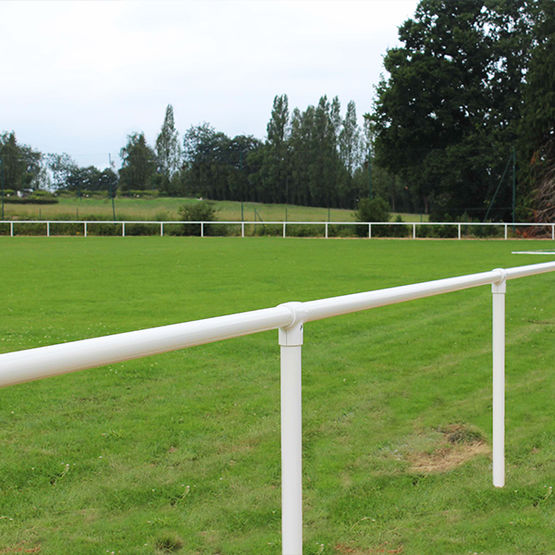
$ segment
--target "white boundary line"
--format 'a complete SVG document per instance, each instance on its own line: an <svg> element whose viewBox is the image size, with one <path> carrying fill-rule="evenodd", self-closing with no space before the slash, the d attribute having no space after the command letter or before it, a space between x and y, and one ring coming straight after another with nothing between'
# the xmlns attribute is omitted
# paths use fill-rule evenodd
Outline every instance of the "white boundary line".
<svg viewBox="0 0 555 555"><path fill-rule="evenodd" d="M555 251L512 251L512 254L527 254L546 255L555 255Z"/></svg>

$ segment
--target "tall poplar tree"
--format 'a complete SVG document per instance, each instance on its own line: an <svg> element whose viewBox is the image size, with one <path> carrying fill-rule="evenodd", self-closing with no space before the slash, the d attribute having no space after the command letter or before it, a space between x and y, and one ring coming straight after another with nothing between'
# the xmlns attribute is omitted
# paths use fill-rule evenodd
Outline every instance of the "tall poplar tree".
<svg viewBox="0 0 555 555"><path fill-rule="evenodd" d="M286 191L288 184L288 156L287 147L289 119L288 98L286 94L275 96L270 120L267 126L267 142L266 155L263 168L263 173L266 184L265 188L269 191L271 202L284 202L286 199Z"/></svg>
<svg viewBox="0 0 555 555"><path fill-rule="evenodd" d="M166 109L164 121L160 132L156 140L156 153L157 171L168 179L170 179L179 171L181 164L181 151L178 133L175 127L173 107L170 103Z"/></svg>
<svg viewBox="0 0 555 555"><path fill-rule="evenodd" d="M357 123L356 108L354 101L350 101L347 106L346 114L341 126L339 137L339 151L341 160L349 174L352 175L360 163L361 151L361 145L360 130Z"/></svg>

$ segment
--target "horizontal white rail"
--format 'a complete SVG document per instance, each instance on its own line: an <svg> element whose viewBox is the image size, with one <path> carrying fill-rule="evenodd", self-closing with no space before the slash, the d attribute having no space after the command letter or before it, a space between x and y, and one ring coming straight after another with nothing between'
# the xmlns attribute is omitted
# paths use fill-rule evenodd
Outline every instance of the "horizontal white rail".
<svg viewBox="0 0 555 555"><path fill-rule="evenodd" d="M89 339L7 353L0 355L0 386L6 386L46 377L222 340L279 328L279 343L281 347L282 517L282 547L284 555L302 554L301 367L301 352L304 323L340 315L490 284L492 288L493 420L493 484L497 487L504 486L504 353L505 285L507 280L555 271L555 261L491 271L402 286L305 302L289 302L275 307Z"/></svg>
<svg viewBox="0 0 555 555"><path fill-rule="evenodd" d="M10 224L10 237L15 235L14 225L41 224L45 225L46 236L51 237L51 225L56 224L77 224L83 226L83 235L87 237L90 225L101 224L120 225L122 237L126 235L126 226L137 224L154 225L160 227L160 235L164 236L164 226L191 224L200 226L201 236L205 235L205 226L230 225L240 226L241 236L245 238L245 225L256 226L262 226L269 225L282 226L282 237L287 237L287 227L292 225L301 226L324 226L324 237L328 238L329 226L366 226L368 230L368 237L372 238L372 227L395 226L403 226L412 230L412 238L416 240L418 227L434 226L453 227L457 228L457 238L461 240L464 227L499 227L503 229L504 238L508 239L509 228L524 227L547 228L551 230L551 239L555 241L555 223L529 223L517 222L513 223L477 222L376 222L344 221L285 221L281 220L265 221L227 220L207 221L203 220L193 221L122 220L0 220L0 224Z"/></svg>
<svg viewBox="0 0 555 555"><path fill-rule="evenodd" d="M0 354L0 387L69 372L123 361L274 329L291 327L297 324L417 299L493 283L504 279L508 280L555 270L555 261L503 270L499 269L486 272L384 289L305 302L290 302L270 308L117 334L2 354Z"/></svg>

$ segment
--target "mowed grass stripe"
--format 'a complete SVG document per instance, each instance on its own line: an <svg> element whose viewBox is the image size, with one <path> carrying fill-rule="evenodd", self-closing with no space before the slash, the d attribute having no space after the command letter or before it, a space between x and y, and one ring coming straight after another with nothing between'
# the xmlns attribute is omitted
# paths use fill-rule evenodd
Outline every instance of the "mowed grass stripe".
<svg viewBox="0 0 555 555"><path fill-rule="evenodd" d="M491 298L489 286L307 324L303 354L305 553L469 553L547 553L551 548L553 416L552 406L555 315L554 277L548 274L509 282L507 300L507 488L493 490L488 450L491 440ZM276 331L15 386L0 391L0 517L0 550L40 549L42 553L150 553L177 549L184 553L280 553L279 354ZM210 238L16 238L1 239L4 294L1 352L266 307L290 300L307 300L536 262L534 255L514 257L515 242L352 241ZM450 462L451 455L472 450L478 437L487 449L434 473L414 470L416 461ZM453 428L464 432L458 444L446 439ZM546 242L530 242L530 248L545 248Z"/></svg>

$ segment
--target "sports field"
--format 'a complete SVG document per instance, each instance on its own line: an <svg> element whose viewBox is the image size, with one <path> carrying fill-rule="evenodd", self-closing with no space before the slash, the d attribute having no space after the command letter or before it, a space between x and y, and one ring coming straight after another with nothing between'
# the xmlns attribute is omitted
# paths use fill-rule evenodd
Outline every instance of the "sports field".
<svg viewBox="0 0 555 555"><path fill-rule="evenodd" d="M552 552L554 451L555 277L553 273L510 281L507 290L507 486L499 490L491 486L491 294L488 286L306 324L303 354L304 553L311 554L438 553L536 554ZM280 554L279 348L275 331L0 389L0 553L82 554L115 553ZM554 249L553 241L439 241L144 237L0 237L2 289L0 351L4 352L265 307L293 300L308 300L550 260L555 257L510 254L514 250Z"/></svg>

